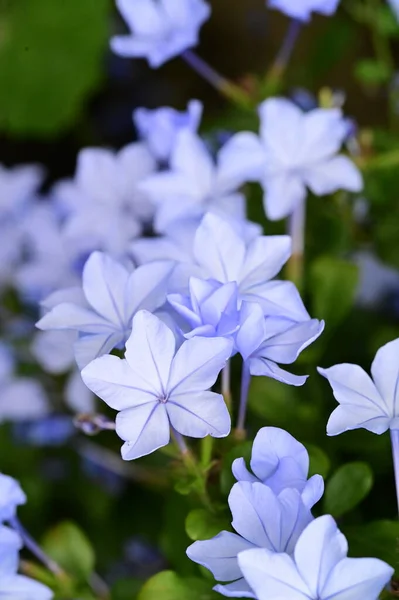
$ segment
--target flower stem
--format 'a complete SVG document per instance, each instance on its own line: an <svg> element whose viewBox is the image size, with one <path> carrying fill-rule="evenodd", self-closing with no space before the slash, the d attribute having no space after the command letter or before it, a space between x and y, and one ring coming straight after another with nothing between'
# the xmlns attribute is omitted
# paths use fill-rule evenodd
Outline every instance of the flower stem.
<svg viewBox="0 0 399 600"><path fill-rule="evenodd" d="M191 50L186 50L181 55L181 56L189 66L223 95L230 100L239 105L246 108L251 107L252 103L249 94L241 87L235 84L225 77L220 74L204 60L194 52Z"/></svg>
<svg viewBox="0 0 399 600"><path fill-rule="evenodd" d="M21 537L25 546L46 568L58 578L63 578L67 577L65 571L51 558L43 551L37 543L30 535L22 525L17 517L13 517L9 522L12 527Z"/></svg>
<svg viewBox="0 0 399 600"><path fill-rule="evenodd" d="M306 211L306 201L304 200L299 202L290 216L288 222L288 232L292 239L292 254L287 266L288 277L300 290L302 286L303 280L304 259L305 239Z"/></svg>
<svg viewBox="0 0 399 600"><path fill-rule="evenodd" d="M271 82L280 80L282 77L288 65L290 60L302 27L302 22L296 19L292 19L289 24L286 34L281 47L279 50L277 55L267 76L267 80Z"/></svg>
<svg viewBox="0 0 399 600"><path fill-rule="evenodd" d="M398 510L399 515L399 430L390 430L393 459L394 471L396 490Z"/></svg>
<svg viewBox="0 0 399 600"><path fill-rule="evenodd" d="M249 368L248 363L244 361L243 363L241 379L241 390L240 399L239 412L236 431L236 437L239 439L244 439L246 434L245 429L245 422L247 409L249 388L250 388L251 377Z"/></svg>
<svg viewBox="0 0 399 600"><path fill-rule="evenodd" d="M222 371L222 394L225 402L229 410L231 408L232 400L230 380L231 382L231 375L230 360L228 360L225 366Z"/></svg>

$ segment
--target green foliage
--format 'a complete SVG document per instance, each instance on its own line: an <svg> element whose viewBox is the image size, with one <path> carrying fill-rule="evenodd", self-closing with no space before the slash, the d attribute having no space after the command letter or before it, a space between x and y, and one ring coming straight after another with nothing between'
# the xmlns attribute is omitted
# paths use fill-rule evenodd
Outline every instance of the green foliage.
<svg viewBox="0 0 399 600"><path fill-rule="evenodd" d="M330 514L335 517L339 517L356 507L369 493L373 485L373 473L367 463L353 462L342 466L333 474L327 483L324 498L323 508L325 512Z"/></svg>
<svg viewBox="0 0 399 600"><path fill-rule="evenodd" d="M347 537L350 548L350 556L358 557L369 556L374 556L386 562L395 568L396 576L399 572L399 521L380 520L364 524L343 528L344 533Z"/></svg>
<svg viewBox="0 0 399 600"><path fill-rule="evenodd" d="M312 291L313 316L325 320L330 331L340 323L347 315L352 308L359 278L357 266L347 261L329 256L321 256L314 261L310 268L310 284Z"/></svg>
<svg viewBox="0 0 399 600"><path fill-rule="evenodd" d="M222 516L218 514L211 513L204 509L194 509L187 516L185 524L187 534L192 541L210 539L219 533L223 530L229 529L230 525L228 518Z"/></svg>
<svg viewBox="0 0 399 600"><path fill-rule="evenodd" d="M320 448L312 444L305 444L307 450L309 454L310 463L309 468L309 477L315 474L319 474L324 478L326 478L330 470L331 462L329 458L325 452Z"/></svg>
<svg viewBox="0 0 399 600"><path fill-rule="evenodd" d="M354 75L362 84L366 85L377 86L387 82L391 76L391 70L384 62L374 59L364 59L356 63L354 70Z"/></svg>
<svg viewBox="0 0 399 600"><path fill-rule="evenodd" d="M26 0L3 0L0 4L0 129L12 134L30 136L51 136L64 129L80 116L82 105L101 80L103 58L108 42L108 30L107 17L109 5L108 0Z"/></svg>
<svg viewBox="0 0 399 600"><path fill-rule="evenodd" d="M54 559L66 572L70 576L79 581L86 581L90 576L93 571L95 562L95 555L92 547L85 535L73 522L63 522L56 526L46 534L43 540L43 547L50 557Z"/></svg>
<svg viewBox="0 0 399 600"><path fill-rule="evenodd" d="M172 571L164 571L159 573L147 581L142 588L136 600L186 600L190 597L190 600L211 600L215 599L219 596L212 590L212 582L193 577L187 578L180 577Z"/></svg>
<svg viewBox="0 0 399 600"><path fill-rule="evenodd" d="M226 453L223 458L220 479L221 490L223 494L227 495L236 481L232 473L232 464L235 459L243 457L249 467L252 448L252 442L245 442L237 445Z"/></svg>

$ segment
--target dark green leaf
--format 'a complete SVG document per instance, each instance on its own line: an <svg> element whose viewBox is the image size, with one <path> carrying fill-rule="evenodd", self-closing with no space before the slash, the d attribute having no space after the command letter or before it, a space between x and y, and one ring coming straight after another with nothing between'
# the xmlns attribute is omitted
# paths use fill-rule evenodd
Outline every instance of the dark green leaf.
<svg viewBox="0 0 399 600"><path fill-rule="evenodd" d="M93 548L83 532L73 522L63 522L58 525L47 533L43 541L43 548L69 575L81 581L85 581L90 575L94 569L95 559Z"/></svg>
<svg viewBox="0 0 399 600"><path fill-rule="evenodd" d="M354 300L359 278L358 267L351 263L344 260L327 256L322 256L313 262L310 272L311 284L311 288L313 291L313 316L326 320L328 330L330 330L344 319L352 307Z"/></svg>
<svg viewBox="0 0 399 600"><path fill-rule="evenodd" d="M397 574L399 569L399 548L398 544L399 536L399 521L381 520L362 525L353 526L345 528L344 531L349 543L349 555L356 557L372 556L385 561L393 567L394 567Z"/></svg>
<svg viewBox="0 0 399 600"><path fill-rule="evenodd" d="M354 75L360 82L366 85L380 85L390 80L391 76L391 70L386 64L380 61L371 59L363 59L365 60L358 61L354 69Z"/></svg>
<svg viewBox="0 0 399 600"><path fill-rule="evenodd" d="M108 41L108 0L38 0L22 2L14 1L0 3L1 38L0 43L0 128L12 134L25 135L51 135L68 126L77 116L82 107L82 103L98 84L100 80L104 54Z"/></svg>
<svg viewBox="0 0 399 600"><path fill-rule="evenodd" d="M353 462L342 466L334 473L327 483L324 499L324 511L336 517L338 517L350 511L362 501L367 496L371 489L373 484L373 474L368 464L361 462Z"/></svg>
<svg viewBox="0 0 399 600"><path fill-rule="evenodd" d="M307 450L309 454L310 463L309 470L309 477L315 474L319 474L324 478L326 478L330 470L330 461L328 457L325 452L318 447L312 444L305 444Z"/></svg>

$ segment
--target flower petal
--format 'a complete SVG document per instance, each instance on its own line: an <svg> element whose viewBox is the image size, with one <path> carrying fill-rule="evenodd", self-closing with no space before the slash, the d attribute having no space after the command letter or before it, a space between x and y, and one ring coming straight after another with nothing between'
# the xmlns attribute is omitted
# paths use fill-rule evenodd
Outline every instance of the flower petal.
<svg viewBox="0 0 399 600"><path fill-rule="evenodd" d="M308 377L307 375L303 376L298 376L290 373L282 369L272 361L262 358L255 357L249 359L250 371L251 375L270 377L288 385L301 386L305 383Z"/></svg>
<svg viewBox="0 0 399 600"><path fill-rule="evenodd" d="M156 261L149 264L141 266L135 269L129 277L126 288L125 295L125 322L129 323L135 313L141 309L145 309L151 312L160 307L165 301L171 275L176 263L169 261Z"/></svg>
<svg viewBox="0 0 399 600"><path fill-rule="evenodd" d="M383 399L391 417L395 417L399 416L399 339L386 344L378 350L371 367L371 373L377 389L380 395Z"/></svg>
<svg viewBox="0 0 399 600"><path fill-rule="evenodd" d="M334 600L356 600L361 597L364 600L373 600L377 598L394 573L394 569L384 562L375 558L345 558L336 565L321 592L323 598L334 598Z"/></svg>
<svg viewBox="0 0 399 600"><path fill-rule="evenodd" d="M313 193L317 195L323 195L332 193L340 189L348 190L354 192L360 192L363 188L363 180L359 170L349 158L340 154L326 161L313 166L303 171L304 180Z"/></svg>
<svg viewBox="0 0 399 600"><path fill-rule="evenodd" d="M238 553L247 549L254 548L252 544L238 535L227 531L223 531L211 539L203 541L195 541L186 551L188 557L193 561L203 566L211 571L217 581L232 581L238 579L243 576L238 566L237 557Z"/></svg>
<svg viewBox="0 0 399 600"><path fill-rule="evenodd" d="M221 395L211 392L190 392L186 395L179 394L178 396L171 395L166 405L166 409L172 426L177 431L183 435L196 438L202 438L209 434L215 437L224 437L229 434L231 427L230 415L223 399Z"/></svg>
<svg viewBox="0 0 399 600"><path fill-rule="evenodd" d="M90 389L103 400L112 408L119 411L132 407L150 403L156 401L157 397L153 390L148 388L147 382L139 377L141 376L132 370L128 362L115 356L108 355L97 359L87 365L82 371L82 378L87 387Z"/></svg>
<svg viewBox="0 0 399 600"><path fill-rule="evenodd" d="M250 244L247 250L245 260L240 273L240 289L241 293L256 293L257 287L262 287L269 280L276 276L289 258L291 254L291 238L288 236L279 236L261 236L254 239Z"/></svg>
<svg viewBox="0 0 399 600"><path fill-rule="evenodd" d="M194 392L200 392L210 388L215 382L219 373L231 355L234 343L226 338L206 338L196 337L184 342L177 352L172 364L169 381L167 386L169 395L175 397L180 394L184 394Z"/></svg>
<svg viewBox="0 0 399 600"><path fill-rule="evenodd" d="M168 444L170 439L170 426L164 404L158 402L154 402L156 403L143 405L128 409L118 413L116 420L116 431L119 436L126 441L121 450L123 460L132 460L151 453L159 448Z"/></svg>

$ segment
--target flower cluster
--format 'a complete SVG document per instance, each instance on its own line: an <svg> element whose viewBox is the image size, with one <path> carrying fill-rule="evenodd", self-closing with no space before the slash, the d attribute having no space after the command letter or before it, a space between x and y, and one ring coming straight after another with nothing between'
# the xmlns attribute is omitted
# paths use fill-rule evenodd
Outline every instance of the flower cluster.
<svg viewBox="0 0 399 600"><path fill-rule="evenodd" d="M278 598L289 600L290 598L322 600L335 596L345 598L349 593L358 598L366 588L371 597L376 597L391 577L393 569L382 561L373 558L347 559L347 542L332 518L328 515L314 519L310 511L323 494L324 484L322 477L315 474L308 480L309 458L306 448L284 430L266 426L258 432L253 444L251 465L254 475L247 470L243 459L237 459L233 464L233 472L238 482L233 486L228 499L233 519L232 526L236 533L223 531L210 540L194 542L187 550L189 558L210 570L217 581L230 583L217 584L215 590L228 597L247 597L267 600Z"/></svg>

